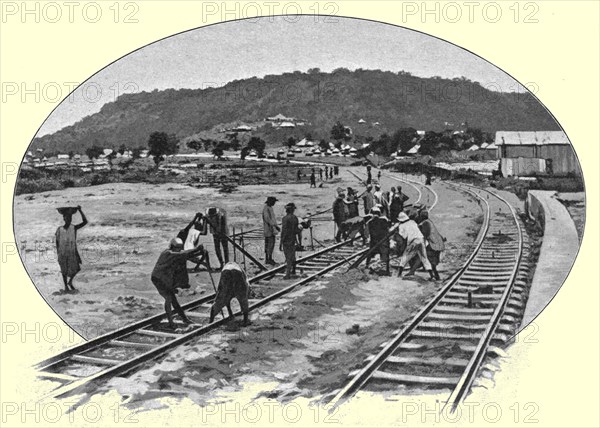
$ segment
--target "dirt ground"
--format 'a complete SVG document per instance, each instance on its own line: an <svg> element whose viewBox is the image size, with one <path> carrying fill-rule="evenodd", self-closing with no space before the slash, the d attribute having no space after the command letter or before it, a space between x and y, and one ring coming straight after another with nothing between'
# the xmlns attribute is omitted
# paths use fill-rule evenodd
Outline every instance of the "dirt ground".
<svg viewBox="0 0 600 428"><path fill-rule="evenodd" d="M267 195L274 195L280 199L275 213L281 217L285 202L295 201L300 215L330 208L336 186L359 188L357 179L342 168L338 182L326 184L323 188L310 189L306 183L274 186L244 186L234 193L225 196L211 189L195 189L181 185L114 184L21 196L15 198L15 232L27 270L41 294L61 317L87 339L161 311L162 301L149 281L149 274L158 256L170 239L196 212L212 204L226 208L232 224L253 229ZM364 358L376 350L442 286L443 282L430 282L422 271L410 280L381 277L360 270L333 276L300 288L251 314L253 324L242 329L236 322L174 350L162 358L126 377L115 378L96 392L103 393L115 389L134 407L150 408L161 404L155 400L171 395L188 397L199 403L232 399L239 392L251 387L260 396L286 401L299 397L319 397L341 387L349 372L363 365ZM442 184L434 183L440 201L430 215L448 241L439 269L442 278L450 277L469 253L481 222L481 209L473 199ZM55 207L80 203L91 223L79 234L79 248L85 263L74 284L81 290L78 294L61 294L62 282L53 249L54 230L62 223ZM191 274L191 283L200 285L182 298L184 302L212 291L207 273ZM315 225L313 237L325 244L332 243L333 225L328 221ZM255 241L250 251L262 257L262 241ZM417 198L416 189L404 184L403 189L413 201ZM383 186L386 191L399 182L383 176ZM277 253L274 258L281 261L284 257Z"/></svg>

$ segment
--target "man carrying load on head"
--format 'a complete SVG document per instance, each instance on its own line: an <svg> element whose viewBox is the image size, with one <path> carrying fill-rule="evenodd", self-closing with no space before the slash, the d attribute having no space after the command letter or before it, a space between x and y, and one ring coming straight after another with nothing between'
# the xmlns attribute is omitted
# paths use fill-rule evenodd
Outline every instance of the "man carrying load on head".
<svg viewBox="0 0 600 428"><path fill-rule="evenodd" d="M57 248L58 262L60 267L65 289L65 292L74 291L76 290L72 283L75 276L80 270L81 258L78 252L76 241L78 230L85 226L88 222L80 206L75 208L70 207L58 208L59 213L63 215L64 225L57 228L55 235L56 247ZM72 225L72 215L77 212L81 214L82 222L76 225Z"/></svg>

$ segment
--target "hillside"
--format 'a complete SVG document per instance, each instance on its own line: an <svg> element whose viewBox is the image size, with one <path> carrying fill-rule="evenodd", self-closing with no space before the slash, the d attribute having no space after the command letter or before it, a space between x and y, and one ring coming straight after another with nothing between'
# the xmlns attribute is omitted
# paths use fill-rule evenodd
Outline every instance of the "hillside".
<svg viewBox="0 0 600 428"><path fill-rule="evenodd" d="M328 74L313 70L308 73L298 72L234 81L220 88L169 90L123 95L116 100L103 106L101 111L55 133L33 140L32 147L61 152L73 151L82 153L87 147L97 144L103 147L117 147L124 143L127 147L145 146L150 134L155 131L162 131L184 137L231 123L256 123L276 114L305 119L309 123L294 130L263 131L268 144L281 144L286 133L300 135L309 132L313 139L329 138L330 129L337 120L353 128L355 135L374 135L404 127L440 131L447 127L445 123L459 125L467 120L469 126L492 132L499 130L557 130L558 125L542 106L530 94L502 93L489 91L476 82L463 79L420 78L403 72L395 73L376 70L352 70L340 69ZM367 123L362 126L357 123L362 117ZM381 123L374 128L373 122Z"/></svg>

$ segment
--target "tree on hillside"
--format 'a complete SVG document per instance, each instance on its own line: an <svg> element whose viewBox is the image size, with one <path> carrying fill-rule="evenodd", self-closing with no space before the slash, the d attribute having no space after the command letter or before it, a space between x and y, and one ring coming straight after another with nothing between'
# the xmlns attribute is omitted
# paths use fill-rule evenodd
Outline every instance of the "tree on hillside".
<svg viewBox="0 0 600 428"><path fill-rule="evenodd" d="M296 139L293 137L289 137L286 142L286 146L290 149L296 144Z"/></svg>
<svg viewBox="0 0 600 428"><path fill-rule="evenodd" d="M203 147L203 145L201 141L194 139L187 142L187 147L196 152L200 151Z"/></svg>
<svg viewBox="0 0 600 428"><path fill-rule="evenodd" d="M249 147L247 146L246 146L241 149L240 156L241 160L245 160L250 151Z"/></svg>
<svg viewBox="0 0 600 428"><path fill-rule="evenodd" d="M265 148L266 148L266 144L265 141L258 137L254 136L249 140L247 147L251 150L255 150L257 154L258 157L263 157Z"/></svg>
<svg viewBox="0 0 600 428"><path fill-rule="evenodd" d="M238 134L236 131L235 133L228 135L229 143L229 148L234 151L236 151L240 150L241 145L239 140L238 138Z"/></svg>
<svg viewBox="0 0 600 428"><path fill-rule="evenodd" d="M132 151L131 157L133 160L138 159L141 157L141 151L142 149L138 147L139 148L134 148Z"/></svg>
<svg viewBox="0 0 600 428"><path fill-rule="evenodd" d="M439 134L433 131L427 131L424 137L421 142L421 146L418 152L423 155L433 155L437 154L439 142L443 134L441 133Z"/></svg>
<svg viewBox="0 0 600 428"><path fill-rule="evenodd" d="M371 147L373 152L378 155L385 156L389 156L396 151L396 147L392 138L386 133L384 133L378 138L380 139L375 140L371 143Z"/></svg>
<svg viewBox="0 0 600 428"><path fill-rule="evenodd" d="M68 156L70 160L72 160L75 154L73 151L69 151Z"/></svg>
<svg viewBox="0 0 600 428"><path fill-rule="evenodd" d="M103 155L103 150L100 146L95 145L91 147L86 149L85 152L89 159L97 159L102 153Z"/></svg>
<svg viewBox="0 0 600 428"><path fill-rule="evenodd" d="M325 151L329 149L329 145L327 141L323 139L322 138L319 142L319 147L321 150L325 150Z"/></svg>
<svg viewBox="0 0 600 428"><path fill-rule="evenodd" d="M337 121L333 126L330 132L331 138L337 141L348 140L350 139L349 130L348 128L343 125L340 121Z"/></svg>
<svg viewBox="0 0 600 428"><path fill-rule="evenodd" d="M470 128L470 127L466 129L465 133L467 137L467 138L472 137L474 138L474 144L481 145L485 140L485 136L481 129L477 128Z"/></svg>
<svg viewBox="0 0 600 428"><path fill-rule="evenodd" d="M366 160L368 156L371 152L371 148L368 146L366 147L362 147L358 149L357 148L356 155L359 158L363 158Z"/></svg>
<svg viewBox="0 0 600 428"><path fill-rule="evenodd" d="M125 145L126 144L121 144L118 150L117 150L119 154L123 155L128 149L127 148Z"/></svg>
<svg viewBox="0 0 600 428"><path fill-rule="evenodd" d="M216 159L220 159L222 158L224 153L224 149L223 147L224 143L223 142L219 142L212 150L211 152L215 158Z"/></svg>
<svg viewBox="0 0 600 428"><path fill-rule="evenodd" d="M156 167L158 168L159 163L164 160L165 156L174 154L178 152L179 140L173 135L169 135L164 132L155 132L150 135L148 142L149 149L149 155L153 157Z"/></svg>
<svg viewBox="0 0 600 428"><path fill-rule="evenodd" d="M400 150L404 153L412 148L414 144L413 140L418 137L417 131L413 128L400 128L393 134L392 139L396 150Z"/></svg>

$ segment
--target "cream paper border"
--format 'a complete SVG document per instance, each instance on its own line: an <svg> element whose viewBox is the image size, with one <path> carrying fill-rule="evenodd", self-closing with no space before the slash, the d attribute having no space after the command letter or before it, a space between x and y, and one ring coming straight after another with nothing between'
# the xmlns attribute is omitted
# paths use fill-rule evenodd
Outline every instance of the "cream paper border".
<svg viewBox="0 0 600 428"><path fill-rule="evenodd" d="M137 426L288 425L292 426L335 425L393 426L436 425L460 426L447 418L436 419L435 402L414 397L403 403L384 401L379 397L363 397L330 416L298 400L301 417L296 421L296 404L268 412L268 405L262 405L262 417L256 420L256 413L241 412L249 400L240 395L240 403L208 412L188 402L136 415L115 405L118 399L105 398L91 406L57 419L55 405L34 406L32 399L36 394L29 365L79 341L38 295L15 252L12 225L12 198L17 168L33 135L58 102L48 102L40 92L49 83L81 82L101 68L130 51L177 32L220 21L274 12L320 12L376 20L401 25L435 35L472 51L505 70L523 84L533 82L538 97L563 126L574 145L584 170L588 201L585 235L577 262L558 295L517 342L511 363L504 369L494 389L472 396L471 415L466 410L460 425L481 426L600 426L598 411L599 365L598 171L599 149L598 117L599 73L599 3L595 1L471 2L340 1L326 2L211 2L189 1L121 1L72 2L0 1L2 10L0 59L2 84L25 83L29 89L40 83L39 97L10 95L2 88L0 136L2 173L1 218L2 261L0 295L2 331L1 378L2 426L109 426L116 425ZM125 15L135 10L136 23L125 23ZM56 24L53 8L59 7L64 15ZM100 7L103 16L94 24L94 12ZM496 10L502 10L502 17L494 23ZM114 7L122 11L115 24ZM22 8L35 11L22 17ZM456 22L456 8L460 9L462 17Z"/></svg>

